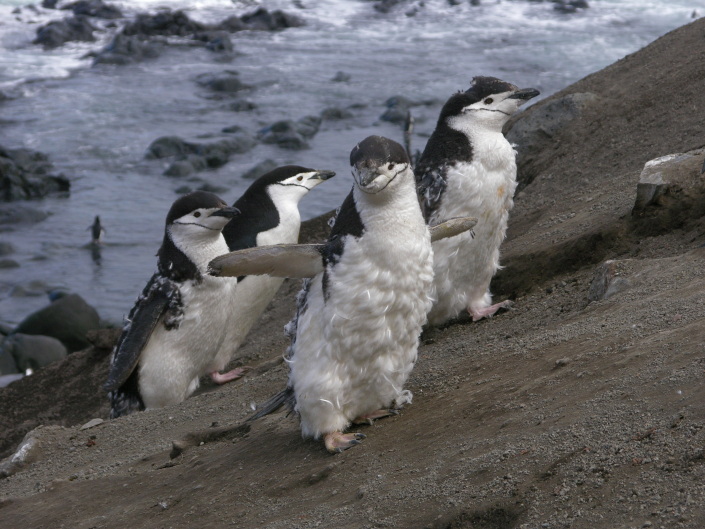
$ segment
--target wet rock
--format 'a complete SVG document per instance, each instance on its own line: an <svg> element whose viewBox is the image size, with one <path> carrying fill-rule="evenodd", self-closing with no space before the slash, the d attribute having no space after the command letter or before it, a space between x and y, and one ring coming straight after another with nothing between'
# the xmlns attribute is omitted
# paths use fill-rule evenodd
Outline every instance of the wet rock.
<svg viewBox="0 0 705 529"><path fill-rule="evenodd" d="M0 242L0 256L6 256L11 254L15 251L14 247L11 243L7 242Z"/></svg>
<svg viewBox="0 0 705 529"><path fill-rule="evenodd" d="M92 42L96 40L92 33L95 29L87 17L79 15L61 20L55 20L37 29L37 35L33 43L41 45L46 49L52 49L61 46L67 42L74 41Z"/></svg>
<svg viewBox="0 0 705 529"><path fill-rule="evenodd" d="M58 2L58 0L42 0L41 5L42 8L47 9L56 9L56 6Z"/></svg>
<svg viewBox="0 0 705 529"><path fill-rule="evenodd" d="M69 352L77 351L90 345L86 337L87 332L101 327L99 315L96 310L92 307L78 294L69 294L58 299L46 307L28 316L15 328L15 333L49 336L57 339L65 345Z"/></svg>
<svg viewBox="0 0 705 529"><path fill-rule="evenodd" d="M62 10L71 10L74 14L106 19L115 19L120 18L123 16L121 11L116 7L110 4L106 4L101 0L79 0L79 1L68 4L61 7Z"/></svg>
<svg viewBox="0 0 705 529"><path fill-rule="evenodd" d="M219 73L208 73L199 75L196 79L196 82L201 86L217 92L226 93L235 93L252 87L240 81L238 73L234 71L227 71Z"/></svg>
<svg viewBox="0 0 705 529"><path fill-rule="evenodd" d="M351 79L350 75L342 71L338 71L331 80L331 81L336 82L347 82Z"/></svg>
<svg viewBox="0 0 705 529"><path fill-rule="evenodd" d="M4 346L5 338L3 338L0 344L0 375L16 374L20 372L14 357L10 350L6 350Z"/></svg>
<svg viewBox="0 0 705 529"><path fill-rule="evenodd" d="M259 139L264 143L271 144L275 144L282 148L294 150L302 150L310 147L307 140L314 136L318 131L321 122L321 118L317 116L306 116L295 122L291 120L284 120L276 122L262 129L258 133Z"/></svg>
<svg viewBox="0 0 705 529"><path fill-rule="evenodd" d="M264 8L260 8L253 12L239 17L246 29L253 30L275 31L295 27L299 27L304 25L303 20L298 17L291 15L279 10L270 12Z"/></svg>
<svg viewBox="0 0 705 529"><path fill-rule="evenodd" d="M277 168L278 164L274 160L266 159L253 167L241 175L242 179L252 180L256 179L273 170Z"/></svg>
<svg viewBox="0 0 705 529"><path fill-rule="evenodd" d="M249 111L253 110L258 107L256 104L250 101L244 100L239 100L229 104L228 108L232 111L237 112Z"/></svg>
<svg viewBox="0 0 705 529"><path fill-rule="evenodd" d="M597 101L597 95L590 93L574 93L549 102L527 112L520 113L516 118L512 119L505 130L505 134L509 142L516 145L517 154L518 182L518 191L529 185L536 175L528 167L532 160L543 150L551 146L554 137L563 129L580 116L585 108Z"/></svg>
<svg viewBox="0 0 705 529"><path fill-rule="evenodd" d="M585 0L572 0L566 1L560 0L558 1L554 0L554 10L563 13L569 14L574 13L578 11L578 9L585 9L589 8L589 3Z"/></svg>
<svg viewBox="0 0 705 529"><path fill-rule="evenodd" d="M0 226L7 225L13 226L17 224L29 224L41 222L46 219L49 215L48 213L28 206L17 204L2 204L0 207Z"/></svg>
<svg viewBox="0 0 705 529"><path fill-rule="evenodd" d="M350 110L344 109L337 107L330 107L323 110L320 117L324 120L335 121L353 118L354 114Z"/></svg>
<svg viewBox="0 0 705 529"><path fill-rule="evenodd" d="M380 117L381 120L401 125L405 123L409 117L411 108L416 104L404 96L393 96L385 102L387 109Z"/></svg>
<svg viewBox="0 0 705 529"><path fill-rule="evenodd" d="M68 352L65 346L58 340L49 336L35 335L30 335L19 333L13 333L4 340L2 344L2 351L10 353L13 357L19 371L23 372L29 369L36 370L66 357Z"/></svg>
<svg viewBox="0 0 705 529"><path fill-rule="evenodd" d="M381 0L375 4L374 7L375 10L381 13L387 14L395 7L407 1L408 0Z"/></svg>
<svg viewBox="0 0 705 529"><path fill-rule="evenodd" d="M147 59L152 59L159 56L164 47L162 43L143 39L138 36L119 33L114 36L111 42L98 52L94 54L94 64L113 64L122 65L141 61Z"/></svg>
<svg viewBox="0 0 705 529"><path fill-rule="evenodd" d="M133 35L152 36L160 35L163 36L186 36L209 29L208 26L192 20L182 11L170 11L166 10L153 14L140 14L131 22L125 25L123 29L123 33L129 36Z"/></svg>
<svg viewBox="0 0 705 529"><path fill-rule="evenodd" d="M51 193L67 192L70 188L70 182L65 176L49 174L53 167L45 154L25 149L6 149L0 146L0 199L7 201L26 199L41 198Z"/></svg>
<svg viewBox="0 0 705 529"><path fill-rule="evenodd" d="M20 265L18 262L12 259L4 258L0 258L0 269L18 268Z"/></svg>
<svg viewBox="0 0 705 529"><path fill-rule="evenodd" d="M221 53L232 53L234 50L232 42L228 33L224 31L204 31L194 35L194 40L204 43L206 48L210 51Z"/></svg>
<svg viewBox="0 0 705 529"><path fill-rule="evenodd" d="M165 136L153 141L147 149L147 158L155 158L159 159L166 158L173 156L185 156L188 154L195 153L197 149L197 144L187 142L181 138L176 136Z"/></svg>
<svg viewBox="0 0 705 529"><path fill-rule="evenodd" d="M629 288L631 284L628 280L620 275L623 270L624 266L622 262L614 260L608 260L603 263L596 269L592 279L588 294L588 301L592 302L610 298L614 295Z"/></svg>

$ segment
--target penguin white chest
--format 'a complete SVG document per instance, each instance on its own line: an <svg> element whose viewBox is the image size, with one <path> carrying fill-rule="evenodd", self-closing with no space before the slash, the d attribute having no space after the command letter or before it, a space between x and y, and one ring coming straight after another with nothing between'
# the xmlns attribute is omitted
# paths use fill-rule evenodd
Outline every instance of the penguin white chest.
<svg viewBox="0 0 705 529"><path fill-rule="evenodd" d="M474 139L473 161L457 163L448 170L447 183L439 207L430 220L433 224L458 216L471 216L479 218L473 232L434 242L434 289L437 300L428 320L433 324L442 323L470 306L479 308L491 305L488 289L492 277L499 267L499 247L506 234L509 212L513 205L513 196L516 186L516 173L515 152L501 133Z"/></svg>
<svg viewBox="0 0 705 529"><path fill-rule="evenodd" d="M321 434L346 428L355 417L394 404L401 405L411 400L411 393L402 388L416 361L419 334L431 304L428 293L432 283L432 251L428 232L418 210L412 218L412 227L391 223L379 229L366 231L361 238L347 237L343 253L337 263L312 280L306 300L308 306L300 312L291 367L291 383L294 388L304 436L317 437Z"/></svg>

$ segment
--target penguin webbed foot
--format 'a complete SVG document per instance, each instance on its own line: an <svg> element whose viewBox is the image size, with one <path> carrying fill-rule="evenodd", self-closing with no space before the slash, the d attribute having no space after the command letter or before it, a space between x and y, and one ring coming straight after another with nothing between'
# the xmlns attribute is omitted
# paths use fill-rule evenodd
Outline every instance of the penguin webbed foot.
<svg viewBox="0 0 705 529"><path fill-rule="evenodd" d="M219 373L218 371L214 371L210 373L210 377L213 382L220 385L236 380L243 377L246 373L253 369L251 366L243 366L234 369L225 373Z"/></svg>
<svg viewBox="0 0 705 529"><path fill-rule="evenodd" d="M480 309L475 309L468 307L467 311L471 317L473 322L479 321L481 319L492 316L501 310L509 310L513 306L513 302L510 300L505 300L505 301Z"/></svg>
<svg viewBox="0 0 705 529"><path fill-rule="evenodd" d="M344 434L340 431L336 431L325 434L324 439L324 443L327 451L333 454L340 453L361 443L361 440L366 438L366 435L357 432Z"/></svg>
<svg viewBox="0 0 705 529"><path fill-rule="evenodd" d="M394 416L399 414L399 410L395 409L381 409L373 412L361 415L352 420L352 424L357 425L373 425L375 420L387 417Z"/></svg>

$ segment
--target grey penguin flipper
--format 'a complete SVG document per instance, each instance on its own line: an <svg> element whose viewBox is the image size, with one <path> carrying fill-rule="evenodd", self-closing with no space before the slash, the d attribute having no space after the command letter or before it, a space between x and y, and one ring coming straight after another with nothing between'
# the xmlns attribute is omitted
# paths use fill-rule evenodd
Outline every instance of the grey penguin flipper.
<svg viewBox="0 0 705 529"><path fill-rule="evenodd" d="M308 278L322 272L324 268L322 258L323 244L282 244L276 245L262 246L235 251L218 257L210 262L208 270L210 275L221 277L235 277L251 275L268 275L276 277L299 278Z"/></svg>
<svg viewBox="0 0 705 529"><path fill-rule="evenodd" d="M131 375L138 363L142 352L154 329L167 310L171 308L173 303L178 296L178 289L171 281L164 279L158 279L155 274L150 281L129 317L128 327L116 347L111 363L108 378L104 385L105 391L114 391L120 388Z"/></svg>
<svg viewBox="0 0 705 529"><path fill-rule="evenodd" d="M473 228L477 223L478 219L474 217L455 217L435 225L429 228L431 235L431 241L434 242L446 238L455 236L465 232Z"/></svg>

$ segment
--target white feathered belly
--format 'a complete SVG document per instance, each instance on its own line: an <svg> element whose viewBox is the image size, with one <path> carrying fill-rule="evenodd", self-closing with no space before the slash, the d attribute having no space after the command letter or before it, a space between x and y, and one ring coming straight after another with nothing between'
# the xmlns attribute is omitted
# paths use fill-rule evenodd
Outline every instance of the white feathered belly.
<svg viewBox="0 0 705 529"><path fill-rule="evenodd" d="M233 291L236 287L234 279L203 276L203 282L197 285L187 282L180 288L184 310L183 318L177 329L167 330L160 321L157 325L141 356L139 371L139 384L140 394L146 407L151 408L161 407L183 401L197 388L199 377L215 369L215 357L222 344L225 335L224 331L232 308Z"/></svg>
<svg viewBox="0 0 705 529"><path fill-rule="evenodd" d="M468 308L482 308L491 305L490 281L499 267L499 248L506 234L509 212L513 205L513 196L516 185L516 167L512 162L509 167L498 170L485 170L478 176L478 164L459 164L448 174L448 184L438 210L430 221L434 224L457 216L473 216L479 219L473 231L474 237L468 233L434 242L434 285L433 294L437 301L428 316L430 324L441 324Z"/></svg>
<svg viewBox="0 0 705 529"><path fill-rule="evenodd" d="M324 302L322 288L322 273L312 281L307 298L307 309L299 315L290 379L294 388L304 436L318 437L322 434L345 429L357 416L396 404L401 405L411 400L411 393L403 387L416 361L419 336L431 303L428 293L432 283L432 252L427 232L411 244L397 244L398 238L381 248L361 247L360 239L348 239L342 259L330 272L328 287L328 300ZM376 255L374 262L369 255Z"/></svg>

